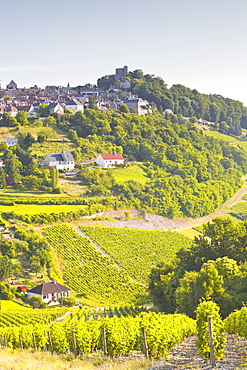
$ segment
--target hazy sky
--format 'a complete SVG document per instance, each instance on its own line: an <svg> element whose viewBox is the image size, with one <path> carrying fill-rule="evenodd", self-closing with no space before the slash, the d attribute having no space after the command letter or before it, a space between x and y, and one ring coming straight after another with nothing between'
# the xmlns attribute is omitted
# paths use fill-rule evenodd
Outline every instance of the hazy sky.
<svg viewBox="0 0 247 370"><path fill-rule="evenodd" d="M0 0L0 29L1 33L0 78L3 87L13 79L19 87L54 85L65 85L69 82L71 87L89 82L96 83L98 78L104 75L114 73L116 67L128 66L130 70L141 69L146 73L154 74L163 78L169 87L173 84L179 83L203 93L215 93L247 103L247 0L241 0L85 0Z"/></svg>

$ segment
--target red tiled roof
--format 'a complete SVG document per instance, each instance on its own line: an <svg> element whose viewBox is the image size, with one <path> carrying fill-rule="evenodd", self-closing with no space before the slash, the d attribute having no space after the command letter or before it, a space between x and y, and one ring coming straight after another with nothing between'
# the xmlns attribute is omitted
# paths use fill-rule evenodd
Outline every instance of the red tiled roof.
<svg viewBox="0 0 247 370"><path fill-rule="evenodd" d="M103 159L106 160L114 160L119 159L117 160L122 160L124 159L121 154L116 154L106 153L102 153L104 154L100 154Z"/></svg>

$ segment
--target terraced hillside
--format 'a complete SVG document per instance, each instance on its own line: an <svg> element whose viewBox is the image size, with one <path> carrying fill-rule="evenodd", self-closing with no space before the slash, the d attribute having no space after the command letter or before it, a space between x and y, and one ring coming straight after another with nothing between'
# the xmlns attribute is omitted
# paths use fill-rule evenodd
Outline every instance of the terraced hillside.
<svg viewBox="0 0 247 370"><path fill-rule="evenodd" d="M49 242L57 253L64 267L64 278L70 287L80 293L86 298L102 303L110 304L115 303L122 304L138 302L138 297L142 296L146 294L145 288L142 285L131 278L124 269L120 269L109 257L103 255L87 238L71 227L65 224L61 224L45 228L43 230Z"/></svg>
<svg viewBox="0 0 247 370"><path fill-rule="evenodd" d="M171 261L175 256L176 251L182 247L188 247L191 243L192 240L176 232L153 230L148 230L128 229L124 228L84 226L80 228L88 235L115 260L119 264L140 281L146 283L152 267L154 267L161 261Z"/></svg>

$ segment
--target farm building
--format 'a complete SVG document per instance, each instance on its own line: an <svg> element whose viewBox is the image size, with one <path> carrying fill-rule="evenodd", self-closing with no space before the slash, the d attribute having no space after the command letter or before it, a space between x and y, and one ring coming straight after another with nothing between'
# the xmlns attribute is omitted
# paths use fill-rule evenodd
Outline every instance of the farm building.
<svg viewBox="0 0 247 370"><path fill-rule="evenodd" d="M46 303L49 305L56 304L60 298L65 297L69 297L70 295L70 289L58 283L54 280L55 281L43 283L27 291L27 298L30 299L33 297L40 297L44 303Z"/></svg>
<svg viewBox="0 0 247 370"><path fill-rule="evenodd" d="M72 154L68 151L62 151L62 153L60 154L47 154L43 163L42 164L49 167L54 167L59 170L69 170L69 171L74 169L74 159Z"/></svg>
<svg viewBox="0 0 247 370"><path fill-rule="evenodd" d="M110 168L116 166L114 165L124 164L124 159L121 154L120 154L103 153L99 155L96 160L96 164L103 168Z"/></svg>

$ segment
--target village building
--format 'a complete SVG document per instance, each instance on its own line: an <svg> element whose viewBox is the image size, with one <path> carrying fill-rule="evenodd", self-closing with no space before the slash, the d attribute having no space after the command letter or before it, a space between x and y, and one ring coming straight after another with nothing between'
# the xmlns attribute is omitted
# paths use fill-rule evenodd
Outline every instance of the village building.
<svg viewBox="0 0 247 370"><path fill-rule="evenodd" d="M124 159L121 154L119 154L103 153L99 155L96 160L96 164L103 168L110 168L115 167L115 165L125 164L124 163Z"/></svg>
<svg viewBox="0 0 247 370"><path fill-rule="evenodd" d="M70 110L74 113L80 110L80 111L84 112L84 102L80 100L76 99L71 99L70 101L66 103L66 110Z"/></svg>
<svg viewBox="0 0 247 370"><path fill-rule="evenodd" d="M145 115L152 112L152 111L149 105L149 102L140 98L130 98L123 101L122 104L126 104L128 106L129 110L131 113L135 113L139 115Z"/></svg>
<svg viewBox="0 0 247 370"><path fill-rule="evenodd" d="M168 114L173 114L174 115L173 111L170 109L165 109L163 112L163 114L164 116Z"/></svg>
<svg viewBox="0 0 247 370"><path fill-rule="evenodd" d="M60 154L47 154L45 158L43 163L40 164L42 164L49 167L54 167L58 170L69 170L69 171L74 169L74 160L73 156L70 151L62 151L62 153Z"/></svg>
<svg viewBox="0 0 247 370"><path fill-rule="evenodd" d="M56 102L52 102L54 103L50 103L48 106L49 112L50 114L55 113L64 114L64 109L61 104L60 104Z"/></svg>
<svg viewBox="0 0 247 370"><path fill-rule="evenodd" d="M5 110L6 112L7 113L8 113L10 117L16 117L18 113L18 109L12 105L8 105L10 106L7 106Z"/></svg>
<svg viewBox="0 0 247 370"><path fill-rule="evenodd" d="M17 141L18 142L17 138L6 138L5 140L5 144L10 147L17 145Z"/></svg>
<svg viewBox="0 0 247 370"><path fill-rule="evenodd" d="M11 82L5 87L8 89L17 89L17 85L12 79Z"/></svg>
<svg viewBox="0 0 247 370"><path fill-rule="evenodd" d="M42 301L48 305L51 305L55 304L60 303L59 300L63 297L69 297L70 295L70 289L58 283L54 280L55 281L43 283L27 291L27 298L30 299L33 297L38 297L42 299Z"/></svg>

